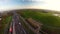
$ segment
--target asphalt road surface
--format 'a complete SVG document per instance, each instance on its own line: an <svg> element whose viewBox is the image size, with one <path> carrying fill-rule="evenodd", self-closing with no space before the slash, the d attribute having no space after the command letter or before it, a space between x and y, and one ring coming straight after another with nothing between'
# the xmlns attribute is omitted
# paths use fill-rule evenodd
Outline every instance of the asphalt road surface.
<svg viewBox="0 0 60 34"><path fill-rule="evenodd" d="M13 12L12 25L11 23L10 29L10 33L8 34L28 34L28 33L23 27L20 21L19 16L16 12Z"/></svg>

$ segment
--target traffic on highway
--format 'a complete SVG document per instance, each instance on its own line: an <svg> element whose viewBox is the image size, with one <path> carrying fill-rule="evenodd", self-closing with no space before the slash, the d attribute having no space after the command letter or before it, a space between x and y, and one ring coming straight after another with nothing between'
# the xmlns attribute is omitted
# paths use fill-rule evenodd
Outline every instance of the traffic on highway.
<svg viewBox="0 0 60 34"><path fill-rule="evenodd" d="M28 34L28 33L23 27L20 21L19 16L17 13L13 12L13 16L12 19L9 30L9 34Z"/></svg>

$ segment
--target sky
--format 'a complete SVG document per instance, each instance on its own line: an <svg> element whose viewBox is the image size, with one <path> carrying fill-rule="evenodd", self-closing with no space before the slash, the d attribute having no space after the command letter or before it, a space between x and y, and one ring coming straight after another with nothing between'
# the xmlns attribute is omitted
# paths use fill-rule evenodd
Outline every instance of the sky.
<svg viewBox="0 0 60 34"><path fill-rule="evenodd" d="M36 9L42 9L53 10L60 11L60 0L0 0L0 12L3 11L8 10L21 9L27 8Z"/></svg>

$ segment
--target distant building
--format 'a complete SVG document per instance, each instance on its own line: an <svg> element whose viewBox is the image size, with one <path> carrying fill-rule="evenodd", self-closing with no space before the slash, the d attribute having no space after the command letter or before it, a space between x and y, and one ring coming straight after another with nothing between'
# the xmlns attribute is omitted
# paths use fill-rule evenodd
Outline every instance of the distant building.
<svg viewBox="0 0 60 34"><path fill-rule="evenodd" d="M40 29L41 31L41 27L43 24L38 22L35 20L31 18L28 18L27 20L32 27L34 28L34 32L37 34L39 34Z"/></svg>
<svg viewBox="0 0 60 34"><path fill-rule="evenodd" d="M60 14L54 14L52 15L60 17Z"/></svg>

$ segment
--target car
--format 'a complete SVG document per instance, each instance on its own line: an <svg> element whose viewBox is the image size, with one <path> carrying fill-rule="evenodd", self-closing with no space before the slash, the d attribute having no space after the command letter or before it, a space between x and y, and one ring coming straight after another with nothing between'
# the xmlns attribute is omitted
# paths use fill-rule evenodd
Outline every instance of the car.
<svg viewBox="0 0 60 34"><path fill-rule="evenodd" d="M12 33L13 32L12 27L10 27L9 32Z"/></svg>

